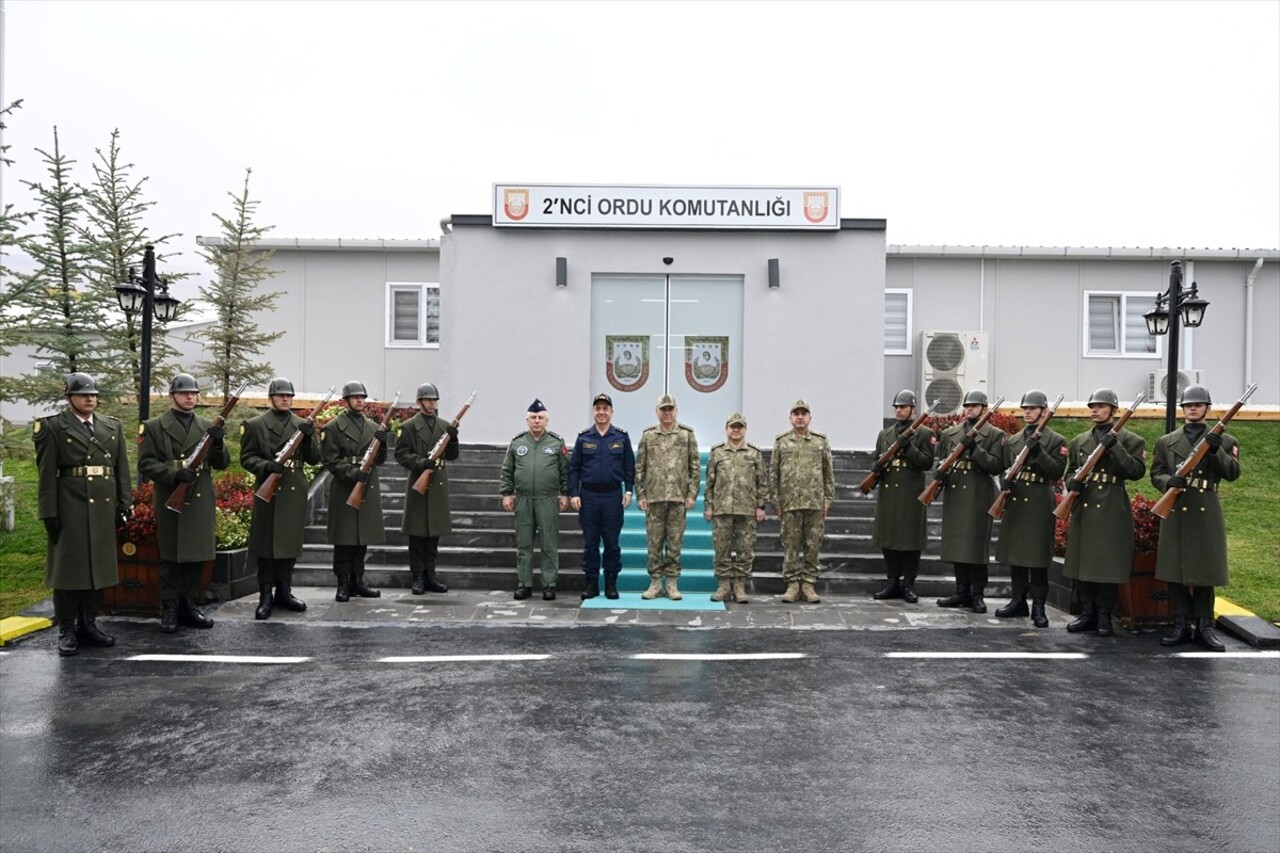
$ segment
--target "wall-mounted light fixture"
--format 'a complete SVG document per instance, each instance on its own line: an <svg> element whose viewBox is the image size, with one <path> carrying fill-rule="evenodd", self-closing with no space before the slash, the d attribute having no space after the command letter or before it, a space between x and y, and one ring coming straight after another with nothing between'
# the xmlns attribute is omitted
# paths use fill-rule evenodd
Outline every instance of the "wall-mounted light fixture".
<svg viewBox="0 0 1280 853"><path fill-rule="evenodd" d="M557 287L567 287L567 258L563 257L556 257L556 265L555 282Z"/></svg>
<svg viewBox="0 0 1280 853"><path fill-rule="evenodd" d="M779 259L772 258L768 260L768 287L771 289L778 289L780 286L780 282Z"/></svg>

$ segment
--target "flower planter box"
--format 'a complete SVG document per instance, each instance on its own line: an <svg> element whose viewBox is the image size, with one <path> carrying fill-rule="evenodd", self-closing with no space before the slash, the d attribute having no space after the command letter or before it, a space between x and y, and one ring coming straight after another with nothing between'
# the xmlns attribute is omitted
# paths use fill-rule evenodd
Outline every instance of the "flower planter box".
<svg viewBox="0 0 1280 853"><path fill-rule="evenodd" d="M1130 583L1119 585L1117 602L1117 614L1123 626L1128 629L1155 628L1168 625L1172 623L1170 597L1166 583L1155 578L1156 553L1135 552Z"/></svg>
<svg viewBox="0 0 1280 853"><path fill-rule="evenodd" d="M220 550L216 552L210 584L205 597L205 601L228 601L258 592L256 558L250 557L247 547L229 550Z"/></svg>
<svg viewBox="0 0 1280 853"><path fill-rule="evenodd" d="M150 541L141 543L125 542L119 544L117 555L120 584L103 590L102 611L107 614L158 617L160 612L160 593L158 543ZM202 566L199 598L203 596L210 583L215 561L208 561Z"/></svg>

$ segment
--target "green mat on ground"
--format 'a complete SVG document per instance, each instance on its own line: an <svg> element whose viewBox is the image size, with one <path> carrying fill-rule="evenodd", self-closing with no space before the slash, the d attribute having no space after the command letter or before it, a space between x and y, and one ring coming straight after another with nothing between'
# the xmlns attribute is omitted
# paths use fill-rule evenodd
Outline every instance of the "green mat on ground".
<svg viewBox="0 0 1280 853"><path fill-rule="evenodd" d="M638 592L622 592L618 599L611 600L602 595L580 602L583 609L598 609L621 610L625 609L648 610L713 611L722 611L726 609L724 603L711 601L707 594L686 595L678 602L665 597L659 597L652 600L644 600Z"/></svg>

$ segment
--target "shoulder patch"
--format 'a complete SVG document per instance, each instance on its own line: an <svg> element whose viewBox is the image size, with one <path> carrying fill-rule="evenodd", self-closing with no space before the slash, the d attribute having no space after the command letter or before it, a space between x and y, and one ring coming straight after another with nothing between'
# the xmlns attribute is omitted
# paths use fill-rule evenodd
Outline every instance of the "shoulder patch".
<svg viewBox="0 0 1280 853"><path fill-rule="evenodd" d="M240 427L240 435L243 436L246 430L246 426L243 422Z"/></svg>
<svg viewBox="0 0 1280 853"><path fill-rule="evenodd" d="M39 442L48 434L43 431L43 420L39 418L33 420L32 425L32 432L33 440Z"/></svg>
<svg viewBox="0 0 1280 853"><path fill-rule="evenodd" d="M145 424L140 424L138 428L138 434L140 437L144 435L146 430Z"/></svg>

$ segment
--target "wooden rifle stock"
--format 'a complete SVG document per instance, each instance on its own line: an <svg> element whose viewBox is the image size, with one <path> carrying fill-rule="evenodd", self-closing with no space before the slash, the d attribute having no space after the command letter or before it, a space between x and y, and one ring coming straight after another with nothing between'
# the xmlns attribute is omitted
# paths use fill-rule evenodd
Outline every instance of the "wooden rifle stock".
<svg viewBox="0 0 1280 853"><path fill-rule="evenodd" d="M165 504L167 509L179 513L184 511L189 502L193 482L180 482L176 487ZM183 467L199 472L212 448L212 441L206 431ZM247 381L226 400L219 414L212 423L212 427L223 427L227 418L237 403L247 384Z"/></svg>
<svg viewBox="0 0 1280 853"><path fill-rule="evenodd" d="M1105 454L1108 448L1102 444L1098 444L1085 462L1070 479L1068 483L1079 483L1083 484L1094 468ZM1054 514L1057 518L1067 520L1080 492L1068 489L1066 494L1055 509ZM1113 436L1118 434L1141 403L1145 401L1146 396L1144 392L1139 394L1130 407L1119 418L1110 431Z"/></svg>
<svg viewBox="0 0 1280 853"><path fill-rule="evenodd" d="M1025 446L1012 465L1005 473L1002 480L1013 481L1022 470L1030 456L1029 447ZM1000 519L1004 514L1011 491L1002 489L989 509L988 514L995 519ZM1034 439L1039 440L1049 421L1054 415L1064 396L1060 393L1050 409L1044 412L1033 434Z"/></svg>
<svg viewBox="0 0 1280 853"><path fill-rule="evenodd" d="M435 472L435 468L428 468L417 478L412 487L417 493L425 495L430 485L431 480ZM438 463L450 441L450 435L447 433L440 437L428 456L434 463ZM478 392L473 391L450 424L456 430L471 406Z"/></svg>
<svg viewBox="0 0 1280 853"><path fill-rule="evenodd" d="M374 467L382 446L381 441L375 438L366 449L360 465L360 472L367 475ZM367 480L361 480L356 483L345 502L347 506L357 509L361 508L368 486ZM394 400L386 410L379 424L379 431L385 431L394 410L400 401L401 392L397 391Z"/></svg>
<svg viewBox="0 0 1280 853"><path fill-rule="evenodd" d="M914 434L932 414L941 401L935 400L925 413L919 416L877 460L874 464L870 473L860 484L859 489L863 495L867 495L876 487L883 471L898 453L900 446L904 446L904 442L909 442Z"/></svg>
<svg viewBox="0 0 1280 853"><path fill-rule="evenodd" d="M1176 475L1185 479L1206 456L1209 448L1206 439L1207 433L1197 444L1191 453L1178 468ZM1150 512L1163 519L1168 518L1177 499L1185 489L1182 487L1169 487L1159 501L1149 508ZM1252 384L1209 432L1220 436L1227 424L1238 412L1257 388L1257 384Z"/></svg>
<svg viewBox="0 0 1280 853"><path fill-rule="evenodd" d="M919 501L926 506L930 506L943 486L943 481L940 477L936 476L918 497ZM945 475L966 451L963 444L958 443L937 470L937 475ZM1000 397L994 405L990 406L975 424L970 434L976 433L987 423L998 408L1004 401L1005 397Z"/></svg>
<svg viewBox="0 0 1280 853"><path fill-rule="evenodd" d="M304 439L301 430L297 430L275 456L275 461L282 464L288 464L301 446ZM263 482L255 492L255 496L267 503L271 502L278 487L283 478L283 474L271 473ZM317 414L325 409L336 392L336 386L331 386L327 395L320 403L313 408L306 422L314 425Z"/></svg>

